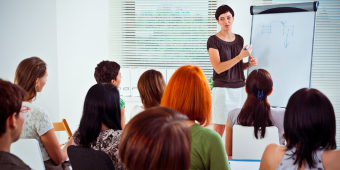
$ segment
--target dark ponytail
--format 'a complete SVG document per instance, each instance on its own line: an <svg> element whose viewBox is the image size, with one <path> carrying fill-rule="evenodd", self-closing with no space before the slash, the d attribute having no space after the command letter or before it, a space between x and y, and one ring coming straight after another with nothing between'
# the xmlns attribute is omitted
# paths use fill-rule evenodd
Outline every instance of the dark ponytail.
<svg viewBox="0 0 340 170"><path fill-rule="evenodd" d="M261 131L261 138L264 138L266 130L266 126L274 126L271 120L270 111L270 105L267 100L267 96L272 92L273 82L270 75L266 70L262 69L257 70L253 70L249 75L246 81L246 88L248 95L247 99L245 102L237 119L238 124L245 126L254 126L254 134L257 140L258 138L258 132Z"/></svg>

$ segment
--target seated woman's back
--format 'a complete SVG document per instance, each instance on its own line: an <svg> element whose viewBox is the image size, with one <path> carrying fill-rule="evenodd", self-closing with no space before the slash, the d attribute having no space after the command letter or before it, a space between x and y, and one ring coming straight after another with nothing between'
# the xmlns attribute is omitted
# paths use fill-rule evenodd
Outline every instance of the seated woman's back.
<svg viewBox="0 0 340 170"><path fill-rule="evenodd" d="M96 150L100 150L108 154L112 161L116 170L124 169L122 164L118 158L118 147L120 139L122 133L121 126L120 102L120 98L119 93L117 89L114 85L107 83L100 83L91 87L88 92L85 99L83 113L80 123L79 127L73 135L74 144L77 146L81 146L94 149Z"/></svg>
<svg viewBox="0 0 340 170"><path fill-rule="evenodd" d="M271 107L269 101L268 103L267 97L272 94L273 88L273 82L271 76L268 71L262 69L258 69L252 71L247 78L246 83L245 89L247 94L247 98L242 108L232 110L228 115L226 126L226 137L225 146L228 156L232 156L232 143L233 125L254 126L254 132L253 134L257 140L265 137L266 131L266 127L271 126L277 126L279 135L279 140L280 144L284 144L285 140L284 135L283 125L285 109L283 108L275 108Z"/></svg>
<svg viewBox="0 0 340 170"><path fill-rule="evenodd" d="M190 169L222 170L230 169L227 156L223 144L222 140L218 133L210 129L202 127L209 125L211 117L211 97L209 85L203 72L199 67L188 65L187 66L183 66L176 70L176 71L171 78L166 88L161 102L161 106L169 107L174 109L185 115L189 118L189 124L192 138L191 155L191 164Z"/></svg>
<svg viewBox="0 0 340 170"><path fill-rule="evenodd" d="M319 169L331 170L339 169L340 165L339 161L340 159L340 150L336 150L335 133L336 133L335 124L335 116L333 107L328 98L324 94L317 90L304 88L297 91L291 96L288 102L284 119L284 124L285 138L287 142L287 146L282 146L275 144L268 145L262 157L261 162L260 169L274 169L278 170L293 169L305 170L314 169Z"/></svg>

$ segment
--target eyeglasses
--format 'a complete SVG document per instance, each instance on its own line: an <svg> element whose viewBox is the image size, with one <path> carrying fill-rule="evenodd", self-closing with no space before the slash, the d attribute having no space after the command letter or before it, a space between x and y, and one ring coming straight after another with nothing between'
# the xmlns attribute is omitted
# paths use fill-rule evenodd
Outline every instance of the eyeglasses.
<svg viewBox="0 0 340 170"><path fill-rule="evenodd" d="M31 109L29 107L25 106L23 106L20 111L20 113L26 113Z"/></svg>

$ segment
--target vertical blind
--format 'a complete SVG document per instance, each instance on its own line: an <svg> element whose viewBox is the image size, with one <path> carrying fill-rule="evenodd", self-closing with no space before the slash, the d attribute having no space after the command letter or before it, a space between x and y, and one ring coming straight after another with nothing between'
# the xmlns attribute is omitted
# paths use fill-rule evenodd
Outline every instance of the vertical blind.
<svg viewBox="0 0 340 170"><path fill-rule="evenodd" d="M340 47L340 4L339 0L319 0L319 7L317 13L315 29L314 49L313 60L312 72L311 87L319 90L325 94L330 100L335 110L336 122L336 137L337 147L340 148L340 80ZM283 0L275 1L277 0L268 1L254 0L253 5L274 4L294 3L305 2L309 2L311 1L293 0Z"/></svg>
<svg viewBox="0 0 340 170"><path fill-rule="evenodd" d="M193 64L201 67L208 79L212 76L212 68L207 51L206 44L209 37L217 32L217 24L214 16L218 3L217 1L197 0L176 0L172 1L160 0L132 0L128 1L122 0L110 0L109 25L110 36L109 40L110 50L109 54L111 60L118 62L123 67L144 67L167 68L177 68L186 64Z"/></svg>

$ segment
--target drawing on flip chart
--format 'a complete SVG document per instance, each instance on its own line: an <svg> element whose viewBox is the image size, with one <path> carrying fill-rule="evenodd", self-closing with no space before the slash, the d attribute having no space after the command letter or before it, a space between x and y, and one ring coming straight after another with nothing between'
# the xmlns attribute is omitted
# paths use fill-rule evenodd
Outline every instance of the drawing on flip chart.
<svg viewBox="0 0 340 170"><path fill-rule="evenodd" d="M289 35L292 36L294 35L294 25L287 26L286 23L287 22L279 21L274 21L266 25L261 26L262 28L262 34L270 34L272 33L272 29L277 29L277 27L276 25L278 24L283 27L279 29L282 29L282 35L285 36L286 40L285 44L284 42L283 44L285 48L287 48L289 44L289 38L288 40Z"/></svg>

